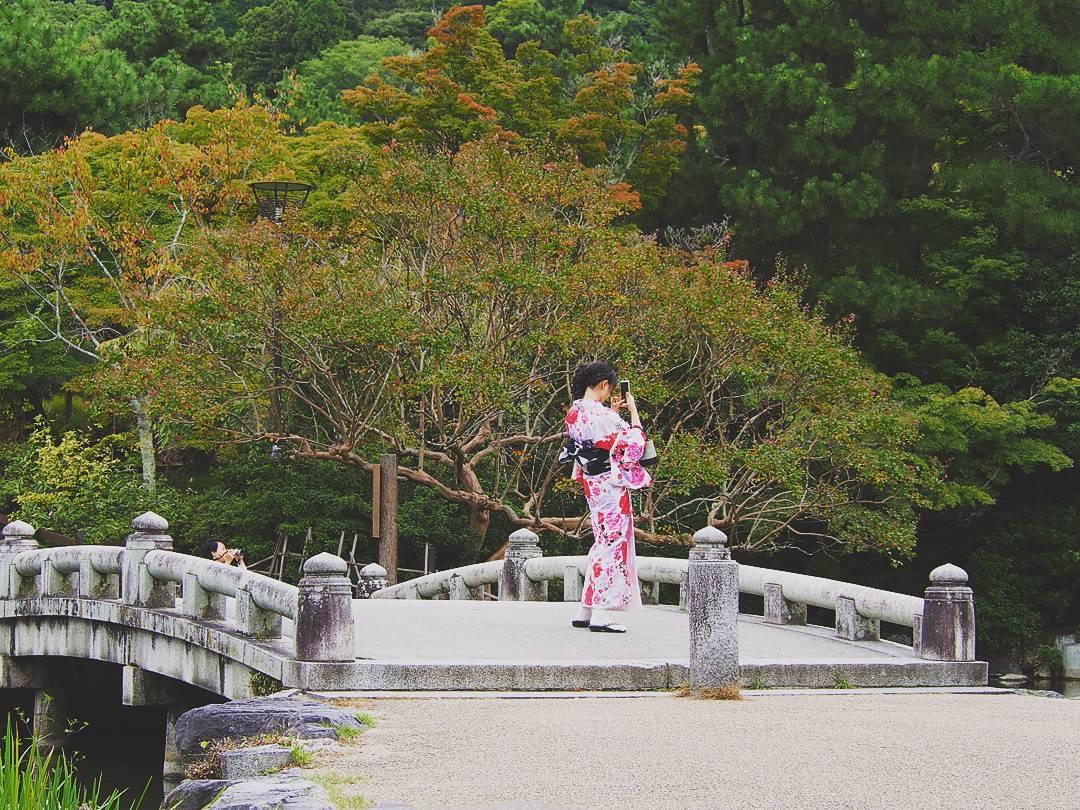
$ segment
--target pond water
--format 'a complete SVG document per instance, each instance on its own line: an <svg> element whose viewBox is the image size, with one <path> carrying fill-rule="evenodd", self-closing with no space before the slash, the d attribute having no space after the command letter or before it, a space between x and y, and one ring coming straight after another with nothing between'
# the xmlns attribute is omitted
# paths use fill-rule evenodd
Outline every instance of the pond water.
<svg viewBox="0 0 1080 810"><path fill-rule="evenodd" d="M1080 699L1080 680L1072 679L1067 680L1061 679L1028 679L1024 681L1003 681L999 678L990 677L990 686L1008 688L1055 691L1071 699Z"/></svg>

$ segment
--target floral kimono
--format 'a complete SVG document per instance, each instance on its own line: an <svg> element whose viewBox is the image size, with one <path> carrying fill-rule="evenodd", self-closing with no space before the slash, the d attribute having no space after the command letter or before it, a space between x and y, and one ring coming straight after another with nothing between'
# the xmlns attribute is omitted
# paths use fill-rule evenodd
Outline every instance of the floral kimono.
<svg viewBox="0 0 1080 810"><path fill-rule="evenodd" d="M576 444L608 450L610 454L610 470L594 475L587 474L581 465L575 465L575 478L581 481L591 514L594 543L590 549L581 605L587 608L602 610L619 610L642 605L637 574L632 511L629 490L650 486L652 477L639 463L647 440L642 428L628 425L617 413L598 401L581 399L575 402L566 415L567 434Z"/></svg>

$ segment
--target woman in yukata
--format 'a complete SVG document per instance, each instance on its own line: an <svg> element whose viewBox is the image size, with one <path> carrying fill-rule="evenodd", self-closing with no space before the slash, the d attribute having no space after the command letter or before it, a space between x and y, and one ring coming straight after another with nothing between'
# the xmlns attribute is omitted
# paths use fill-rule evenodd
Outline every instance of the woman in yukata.
<svg viewBox="0 0 1080 810"><path fill-rule="evenodd" d="M572 623L574 627L586 627L595 632L624 633L627 627L615 621L619 611L642 606L636 567L634 531L630 492L651 485L651 477L639 462L645 449L646 439L633 397L627 390L625 398L615 397L610 408L605 403L612 395L617 379L614 369L605 362L591 362L577 367L572 382L572 392L575 400L565 419L569 438L561 458L564 463L574 462L573 477L582 483L590 511L594 542L589 553L580 607ZM629 424L617 414L624 405L631 419Z"/></svg>

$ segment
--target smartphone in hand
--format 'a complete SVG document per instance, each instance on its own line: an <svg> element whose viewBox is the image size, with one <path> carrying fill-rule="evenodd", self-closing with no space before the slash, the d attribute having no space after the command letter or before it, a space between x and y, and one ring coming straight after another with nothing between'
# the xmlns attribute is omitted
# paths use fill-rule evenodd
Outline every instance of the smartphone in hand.
<svg viewBox="0 0 1080 810"><path fill-rule="evenodd" d="M620 380L619 382L621 399L622 398L624 401L630 390L630 380Z"/></svg>

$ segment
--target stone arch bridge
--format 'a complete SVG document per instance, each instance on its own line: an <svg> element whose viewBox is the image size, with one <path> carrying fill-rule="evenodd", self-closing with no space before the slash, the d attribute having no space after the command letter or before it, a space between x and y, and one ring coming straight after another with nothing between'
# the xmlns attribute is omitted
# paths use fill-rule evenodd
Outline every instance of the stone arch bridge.
<svg viewBox="0 0 1080 810"><path fill-rule="evenodd" d="M260 689L280 687L312 691L402 689L650 689L678 686L688 681L694 655L707 660L717 649L689 643L696 616L691 584L696 558L708 558L725 540L717 530L703 529L690 559L638 558L646 606L625 637L600 639L569 627L567 606L546 600L549 581L562 581L564 601L578 600L585 557L543 557L534 533L521 529L512 535L505 560L444 571L376 592L373 599L354 600L344 561L327 553L306 560L299 586L173 551L166 520L149 512L135 519L125 545L37 548L33 527L18 521L6 525L0 545L0 687L33 687L50 658L89 659L124 666L124 701L137 701L162 678L194 686L226 698L246 698ZM730 615L725 649L736 649L735 676L745 684L762 682L772 686L833 686L839 674L854 685L973 685L986 683L986 664L974 660L974 615L965 573L951 565L936 570L925 599L824 579L734 564L738 577L715 599L697 599L698 611L709 612L717 599L738 606L738 592L764 597L764 616ZM881 622L911 629L911 645L880 640ZM834 611L833 628L806 625L807 605ZM661 586L679 586L680 607L659 605Z"/></svg>

